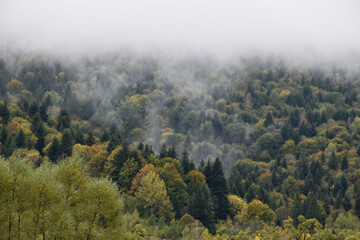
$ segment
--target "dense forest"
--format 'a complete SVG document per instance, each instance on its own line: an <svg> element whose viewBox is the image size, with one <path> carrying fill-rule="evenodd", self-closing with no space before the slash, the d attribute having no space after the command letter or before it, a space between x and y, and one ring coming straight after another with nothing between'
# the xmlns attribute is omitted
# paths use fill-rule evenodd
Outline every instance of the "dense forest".
<svg viewBox="0 0 360 240"><path fill-rule="evenodd" d="M360 239L360 71L337 64L304 64L273 56L249 57L223 61L208 57L170 57L123 52L73 57L17 52L1 53L0 71L0 239L257 239Z"/></svg>

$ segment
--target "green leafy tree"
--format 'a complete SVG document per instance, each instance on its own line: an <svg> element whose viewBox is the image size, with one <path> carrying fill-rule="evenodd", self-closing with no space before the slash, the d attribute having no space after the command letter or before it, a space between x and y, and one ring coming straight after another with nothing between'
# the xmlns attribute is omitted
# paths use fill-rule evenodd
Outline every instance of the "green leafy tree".
<svg viewBox="0 0 360 240"><path fill-rule="evenodd" d="M163 217L167 220L171 220L173 217L172 209L173 209L172 205L166 191L166 187L165 184L155 172L150 171L147 175L143 177L137 190L135 194L137 200L141 206L150 214L154 214L159 217Z"/></svg>

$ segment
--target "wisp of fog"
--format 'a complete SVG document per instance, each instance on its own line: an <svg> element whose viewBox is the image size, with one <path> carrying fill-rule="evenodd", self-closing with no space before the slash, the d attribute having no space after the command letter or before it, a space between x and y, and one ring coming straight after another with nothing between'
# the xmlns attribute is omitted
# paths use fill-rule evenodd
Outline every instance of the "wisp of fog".
<svg viewBox="0 0 360 240"><path fill-rule="evenodd" d="M125 0L121 1L109 0L31 0L2 0L0 4L0 43L2 48L15 47L29 50L73 53L71 52L110 51L121 48L130 48L141 51L158 50L168 52L205 52L224 56L246 52L279 53L283 54L296 53L329 56L346 53L356 52L360 50L360 2L355 0L337 1L333 0L305 1L288 1L284 0L224 1L156 0L152 1L140 0Z"/></svg>

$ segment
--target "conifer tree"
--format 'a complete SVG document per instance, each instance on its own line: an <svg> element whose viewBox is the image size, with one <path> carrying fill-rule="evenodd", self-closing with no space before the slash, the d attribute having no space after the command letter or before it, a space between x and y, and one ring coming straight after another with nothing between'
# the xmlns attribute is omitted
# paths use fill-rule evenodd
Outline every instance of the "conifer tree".
<svg viewBox="0 0 360 240"><path fill-rule="evenodd" d="M115 148L121 144L121 137L117 134L113 134L110 138L110 140L106 150L109 152L107 153L111 153Z"/></svg>
<svg viewBox="0 0 360 240"><path fill-rule="evenodd" d="M230 204L228 200L227 195L229 194L228 189L226 178L225 178L221 162L217 157L211 167L210 178L208 183L208 180L207 180L210 190L214 208L215 218L218 219L225 220L230 214Z"/></svg>
<svg viewBox="0 0 360 240"><path fill-rule="evenodd" d="M185 175L186 175L192 170L194 170L193 166L192 166L190 161L188 152L185 150L184 150L181 157L181 164L183 168L184 174Z"/></svg>
<svg viewBox="0 0 360 240"><path fill-rule="evenodd" d="M298 216L301 215L302 215L302 205L299 192L297 192L295 196L293 206L291 212L291 217L294 221L294 226L297 226L298 224Z"/></svg>
<svg viewBox="0 0 360 240"><path fill-rule="evenodd" d="M350 197L347 195L349 194L345 194L345 195L342 201L342 204L345 210L345 211L349 211L352 207L352 205Z"/></svg>
<svg viewBox="0 0 360 240"><path fill-rule="evenodd" d="M68 129L66 129L63 133L61 140L61 147L62 151L65 155L66 156L70 156L72 154L73 142L72 136L70 130Z"/></svg>
<svg viewBox="0 0 360 240"><path fill-rule="evenodd" d="M328 167L333 170L337 170L338 168L338 160L336 156L334 150L331 155L328 163Z"/></svg>
<svg viewBox="0 0 360 240"><path fill-rule="evenodd" d="M342 171L346 170L349 166L349 163L346 155L345 155L342 160L341 165L341 169Z"/></svg>
<svg viewBox="0 0 360 240"><path fill-rule="evenodd" d="M2 120L3 123L7 124L10 118L10 110L9 110L6 102L4 103L0 103L0 116Z"/></svg>
<svg viewBox="0 0 360 240"><path fill-rule="evenodd" d="M342 198L340 192L339 192L336 197L335 200L334 206L337 210L338 209L342 207Z"/></svg>
<svg viewBox="0 0 360 240"><path fill-rule="evenodd" d="M103 142L109 141L110 137L110 134L108 128L105 128L102 133L101 138L100 136L100 140L103 144Z"/></svg>
<svg viewBox="0 0 360 240"><path fill-rule="evenodd" d="M58 131L62 131L70 127L70 118L66 110L64 109L62 109L59 114L57 121L57 129Z"/></svg>
<svg viewBox="0 0 360 240"><path fill-rule="evenodd" d="M200 186L200 189L197 190L191 195L190 200L189 209L190 215L197 219L206 227L207 227L210 233L215 234L216 231L215 226L215 221L212 202L211 203L211 198L209 190L206 184L205 183Z"/></svg>
<svg viewBox="0 0 360 240"><path fill-rule="evenodd" d="M161 147L159 155L159 159L162 159L168 156L167 147L165 143L161 146Z"/></svg>
<svg viewBox="0 0 360 240"><path fill-rule="evenodd" d="M40 152L38 153L42 154L42 151L45 146L45 130L44 125L42 122L38 124L35 131L35 134L38 139L35 145L35 148Z"/></svg>
<svg viewBox="0 0 360 240"><path fill-rule="evenodd" d="M95 139L91 131L90 130L90 134L89 132L87 139L86 137L86 145L91 146L94 144L95 144Z"/></svg>
<svg viewBox="0 0 360 240"><path fill-rule="evenodd" d="M169 148L167 152L167 157L174 158L172 159L177 159L177 154L174 146L173 146Z"/></svg>
<svg viewBox="0 0 360 240"><path fill-rule="evenodd" d="M8 136L9 135L6 127L4 125L1 129L0 136L0 142L4 145L6 143Z"/></svg>
<svg viewBox="0 0 360 240"><path fill-rule="evenodd" d="M273 117L271 113L272 112L268 112L265 120L264 125L267 127L273 124Z"/></svg>
<svg viewBox="0 0 360 240"><path fill-rule="evenodd" d="M61 153L61 146L59 141L55 136L52 141L51 145L48 151L47 155L49 158L53 163L57 163L57 161Z"/></svg>
<svg viewBox="0 0 360 240"><path fill-rule="evenodd" d="M17 147L20 148L25 148L25 135L23 130L21 129L16 136L15 141Z"/></svg>
<svg viewBox="0 0 360 240"><path fill-rule="evenodd" d="M42 121L47 122L48 118L47 110L47 106L44 104L42 104L39 109L39 113L42 119Z"/></svg>

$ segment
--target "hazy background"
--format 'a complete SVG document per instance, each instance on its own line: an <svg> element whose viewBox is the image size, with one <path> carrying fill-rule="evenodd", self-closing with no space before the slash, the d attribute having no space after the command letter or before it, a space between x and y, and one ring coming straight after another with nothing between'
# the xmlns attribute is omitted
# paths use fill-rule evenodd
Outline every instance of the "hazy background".
<svg viewBox="0 0 360 240"><path fill-rule="evenodd" d="M74 52L107 51L130 48L139 51L159 50L172 53L193 52L203 52L225 56L246 52L279 53L285 54L293 53L314 56L334 56L360 51L360 0L340 0L298 1L278 0L274 1L264 0L239 1L183 0L157 0L149 1L127 0L123 1L103 0L0 0L0 43L2 48L19 47L28 50L38 50L70 53Z"/></svg>

